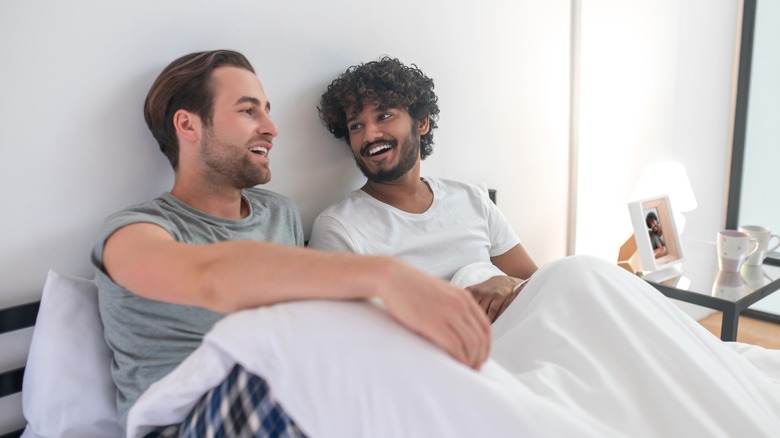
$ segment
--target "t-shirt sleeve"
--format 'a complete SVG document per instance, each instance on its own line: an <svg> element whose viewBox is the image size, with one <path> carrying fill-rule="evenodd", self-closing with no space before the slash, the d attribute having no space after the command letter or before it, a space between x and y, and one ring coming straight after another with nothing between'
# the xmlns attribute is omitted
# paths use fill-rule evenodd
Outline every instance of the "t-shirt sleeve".
<svg viewBox="0 0 780 438"><path fill-rule="evenodd" d="M287 200L287 207L290 212L291 217L293 222L294 236L296 246L301 247L305 246L305 240L302 222L299 211L295 205L291 200Z"/></svg>
<svg viewBox="0 0 780 438"><path fill-rule="evenodd" d="M137 223L150 223L159 226L167 231L175 238L177 238L174 228L170 222L161 217L156 216L140 212L130 211L123 211L109 216L104 222L100 228L92 250L91 258L95 269L103 271L103 254L104 246L108 238L116 231L125 226Z"/></svg>
<svg viewBox="0 0 780 438"><path fill-rule="evenodd" d="M488 231L491 244L489 252L491 257L502 255L520 243L520 239L511 227L505 217L496 204L492 202L485 193L482 197L486 212L486 216L488 223Z"/></svg>
<svg viewBox="0 0 780 438"><path fill-rule="evenodd" d="M332 252L351 253L358 253L355 245L349 234L341 222L333 217L320 215L315 220L312 227L312 231L308 247Z"/></svg>

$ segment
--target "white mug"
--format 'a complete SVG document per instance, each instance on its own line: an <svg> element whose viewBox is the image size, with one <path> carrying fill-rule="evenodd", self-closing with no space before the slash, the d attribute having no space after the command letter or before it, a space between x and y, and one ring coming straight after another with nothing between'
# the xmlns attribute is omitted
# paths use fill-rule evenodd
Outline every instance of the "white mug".
<svg viewBox="0 0 780 438"><path fill-rule="evenodd" d="M718 232L717 239L717 246L719 269L723 271L734 272L738 272L746 259L758 250L758 240L741 231L733 230L723 230Z"/></svg>
<svg viewBox="0 0 780 438"><path fill-rule="evenodd" d="M742 277L749 288L754 291L770 283L773 279L765 273L763 266L753 266L745 264L740 271Z"/></svg>
<svg viewBox="0 0 780 438"><path fill-rule="evenodd" d="M745 263L746 265L755 266L761 266L763 263L768 253L771 252L780 247L780 236L776 234L772 234L770 229L764 226L752 225L739 226L739 231L743 232L758 240L759 245L757 251L748 257ZM770 248L770 241L776 238L776 242Z"/></svg>
<svg viewBox="0 0 780 438"><path fill-rule="evenodd" d="M745 283L740 273L736 272L720 271L717 275L713 286L711 295L720 298L732 301L737 301L745 295L744 283Z"/></svg>

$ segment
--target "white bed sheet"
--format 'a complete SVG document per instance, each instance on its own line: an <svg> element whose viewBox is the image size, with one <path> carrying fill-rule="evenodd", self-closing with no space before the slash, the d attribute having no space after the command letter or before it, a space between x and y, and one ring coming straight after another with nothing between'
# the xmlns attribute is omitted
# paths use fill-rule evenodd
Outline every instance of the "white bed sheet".
<svg viewBox="0 0 780 438"><path fill-rule="evenodd" d="M150 426L179 422L202 394L222 380L235 362L265 378L278 400L304 431L313 437L618 436L646 437L671 436L776 436L780 423L779 351L721 342L648 285L596 258L577 256L553 263L539 270L512 305L494 325L491 358L478 373L460 365L437 348L400 327L384 311L371 303L318 301L291 303L235 313L217 324L199 349L169 376L152 386L130 411L127 436L141 436ZM476 266L466 277L475 278L490 273Z"/></svg>
<svg viewBox="0 0 780 438"><path fill-rule="evenodd" d="M565 419L546 424L544 413L558 410L553 403L543 402L519 411L534 397L494 363L488 363L480 373L458 364L441 351L401 327L382 310L366 302L343 302L311 301L287 304L236 313L220 322L206 338L203 345L174 372L148 390L131 411L128 421L128 437L143 436L149 426L179 422L203 393L220 382L236 362L266 379L277 399L301 428L312 437L333 437L498 436L497 432L510 430L538 436L549 431L568 436L600 436L581 430L575 421L566 421L563 410L557 413Z"/></svg>

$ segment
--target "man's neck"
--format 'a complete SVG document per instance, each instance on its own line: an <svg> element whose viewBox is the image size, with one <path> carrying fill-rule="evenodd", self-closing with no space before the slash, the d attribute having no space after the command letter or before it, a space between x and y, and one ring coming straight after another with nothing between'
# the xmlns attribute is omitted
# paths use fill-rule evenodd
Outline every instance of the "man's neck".
<svg viewBox="0 0 780 438"><path fill-rule="evenodd" d="M224 188L220 190L213 187L189 187L177 181L171 191L171 194L191 207L210 215L223 218L236 220L244 218L249 214L249 208L242 196L241 190L233 188L228 189Z"/></svg>
<svg viewBox="0 0 780 438"><path fill-rule="evenodd" d="M381 202L385 203L403 211L411 213L420 214L428 210L433 201L433 192L427 183L421 179L418 172L409 172L397 180L387 183L379 183L368 181L361 189L366 193Z"/></svg>

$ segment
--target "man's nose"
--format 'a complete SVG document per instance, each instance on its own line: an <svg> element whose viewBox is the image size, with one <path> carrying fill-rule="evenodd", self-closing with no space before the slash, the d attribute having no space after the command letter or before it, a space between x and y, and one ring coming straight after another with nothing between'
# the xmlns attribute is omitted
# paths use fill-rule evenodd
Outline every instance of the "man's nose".
<svg viewBox="0 0 780 438"><path fill-rule="evenodd" d="M259 126L258 127L258 132L262 135L267 135L272 137L276 137L279 133L276 125L270 117L270 116L263 117Z"/></svg>
<svg viewBox="0 0 780 438"><path fill-rule="evenodd" d="M365 126L365 142L371 142L376 140L382 138L383 134L378 124L374 123L367 123Z"/></svg>

